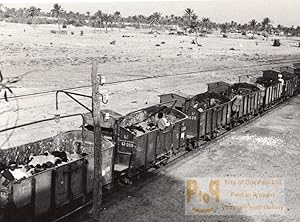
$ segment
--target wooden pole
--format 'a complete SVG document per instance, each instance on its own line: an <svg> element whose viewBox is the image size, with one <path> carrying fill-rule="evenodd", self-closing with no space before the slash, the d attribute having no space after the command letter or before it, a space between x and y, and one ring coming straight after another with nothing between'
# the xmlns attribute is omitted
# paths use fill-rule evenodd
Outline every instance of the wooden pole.
<svg viewBox="0 0 300 222"><path fill-rule="evenodd" d="M102 151L102 139L101 135L100 116L100 104L99 89L100 77L97 75L98 71L98 63L99 63L98 59L94 59L92 63L92 71L91 75L92 85L92 106L93 110L94 132L94 179L93 202L93 222L99 221L100 214L102 207L102 154L101 149Z"/></svg>

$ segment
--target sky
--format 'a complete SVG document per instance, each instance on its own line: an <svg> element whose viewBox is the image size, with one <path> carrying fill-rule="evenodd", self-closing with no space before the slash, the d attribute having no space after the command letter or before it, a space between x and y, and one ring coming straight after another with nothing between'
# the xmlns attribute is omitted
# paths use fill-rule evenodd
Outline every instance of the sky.
<svg viewBox="0 0 300 222"><path fill-rule="evenodd" d="M115 11L120 11L123 16L136 15L140 14L149 15L154 12L158 11L163 13L163 15L183 15L185 8L193 8L199 17L208 17L212 20L218 22L229 22L233 20L239 23L247 23L253 19L260 21L265 17L271 18L272 24L275 25L281 24L289 26L300 26L300 0L175 0L111 0L89 0L84 2L83 0L57 0L53 1L45 0L0 0L0 2L9 7L13 7L17 8L22 7L28 7L32 5L39 7L44 11L50 11L54 3L59 3L66 11L77 11L84 13L88 11L92 14L98 9L108 13L112 13Z"/></svg>

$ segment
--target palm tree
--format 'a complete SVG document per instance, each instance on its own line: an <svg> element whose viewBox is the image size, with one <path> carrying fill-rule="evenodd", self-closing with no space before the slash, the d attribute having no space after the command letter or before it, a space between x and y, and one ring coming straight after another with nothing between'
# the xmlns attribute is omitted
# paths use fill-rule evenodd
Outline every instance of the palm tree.
<svg viewBox="0 0 300 222"><path fill-rule="evenodd" d="M221 32L225 34L227 34L228 29L231 25L230 24L226 22L227 23L220 24Z"/></svg>
<svg viewBox="0 0 300 222"><path fill-rule="evenodd" d="M146 17L143 15L138 15L137 20L138 18L137 22L138 20L138 25L140 28L140 23L146 23Z"/></svg>
<svg viewBox="0 0 300 222"><path fill-rule="evenodd" d="M185 21L187 18L187 26L191 28L192 24L192 19L195 14L193 9L189 8L186 8L184 14L184 18L186 18ZM191 35L191 32L190 33Z"/></svg>
<svg viewBox="0 0 300 222"><path fill-rule="evenodd" d="M90 12L88 11L87 10L86 15L88 22L87 21L89 27L90 23Z"/></svg>
<svg viewBox="0 0 300 222"><path fill-rule="evenodd" d="M106 14L108 13L103 13L102 15L102 19L105 23L105 28L106 28L105 32L107 33L108 32L107 27L108 29L108 24L111 20L111 15Z"/></svg>
<svg viewBox="0 0 300 222"><path fill-rule="evenodd" d="M207 35L208 30L208 26L210 22L211 22L209 18L204 17L203 19L202 17L202 23L203 23L205 27L205 31Z"/></svg>
<svg viewBox="0 0 300 222"><path fill-rule="evenodd" d="M172 14L170 16L170 23L173 24L174 24L175 20L175 16L176 15Z"/></svg>
<svg viewBox="0 0 300 222"><path fill-rule="evenodd" d="M101 27L102 22L103 14L101 10L98 10L94 15L95 16L92 16L93 21L94 19L94 33L96 29L96 24L99 24L100 29Z"/></svg>
<svg viewBox="0 0 300 222"><path fill-rule="evenodd" d="M193 14L191 18L190 25L189 27L191 31L195 32L195 44L199 46L197 39L198 35L199 26L200 24L198 20L198 16L194 14Z"/></svg>
<svg viewBox="0 0 300 222"><path fill-rule="evenodd" d="M155 24L156 29L155 33L155 37L157 37L158 31L158 26L160 23L160 21L162 17L162 13L158 12L155 12L151 15L150 15L148 19L149 19L149 24L151 25Z"/></svg>
<svg viewBox="0 0 300 222"><path fill-rule="evenodd" d="M237 22L233 21L231 21L230 25L231 31L235 30L237 25Z"/></svg>
<svg viewBox="0 0 300 222"><path fill-rule="evenodd" d="M35 24L34 19L35 17L39 15L41 9L39 8L34 7L36 6L31 6L27 11L28 15L27 13L27 17L31 17L32 21L32 22L33 28Z"/></svg>
<svg viewBox="0 0 300 222"><path fill-rule="evenodd" d="M111 31L113 31L114 15L110 14L108 16L108 22L110 23Z"/></svg>
<svg viewBox="0 0 300 222"><path fill-rule="evenodd" d="M25 12L23 8L19 8L16 13L18 18L26 17L26 16L27 11L25 7ZM1 9L1 4L0 6L0 11Z"/></svg>
<svg viewBox="0 0 300 222"><path fill-rule="evenodd" d="M267 17L263 19L262 24L264 31L267 31L265 32L269 33L269 29L271 21L268 17Z"/></svg>
<svg viewBox="0 0 300 222"><path fill-rule="evenodd" d="M253 37L254 39L254 34L256 29L257 21L254 19L253 19L249 22L251 29L252 27Z"/></svg>
<svg viewBox="0 0 300 222"><path fill-rule="evenodd" d="M114 11L113 19L114 17L114 21L117 25L120 32L120 27L119 23L121 15L122 14L118 11L116 11L115 13Z"/></svg>
<svg viewBox="0 0 300 222"><path fill-rule="evenodd" d="M186 8L184 14L184 18L185 16L188 20L189 22L189 26L191 23L193 15L195 15L194 10L190 8Z"/></svg>
<svg viewBox="0 0 300 222"><path fill-rule="evenodd" d="M53 6L53 9L51 11L51 16L57 18L58 27L60 30L60 22L59 20L63 12L63 10L61 6L62 5L57 4L56 2Z"/></svg>

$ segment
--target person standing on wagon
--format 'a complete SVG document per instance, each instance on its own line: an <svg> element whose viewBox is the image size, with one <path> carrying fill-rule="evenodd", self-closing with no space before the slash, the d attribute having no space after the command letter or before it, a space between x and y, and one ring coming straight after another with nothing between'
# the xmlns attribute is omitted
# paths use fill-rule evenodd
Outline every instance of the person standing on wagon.
<svg viewBox="0 0 300 222"><path fill-rule="evenodd" d="M285 84L283 83L285 83L282 77L282 74L278 74L278 80L280 84L280 87L279 91L280 97L286 96L285 95Z"/></svg>
<svg viewBox="0 0 300 222"><path fill-rule="evenodd" d="M243 96L242 97L241 92L237 92L239 93L235 95L231 100L233 102L232 105L232 113L233 111L232 115L236 117L236 119L237 119L239 111L240 111L240 107L242 102Z"/></svg>

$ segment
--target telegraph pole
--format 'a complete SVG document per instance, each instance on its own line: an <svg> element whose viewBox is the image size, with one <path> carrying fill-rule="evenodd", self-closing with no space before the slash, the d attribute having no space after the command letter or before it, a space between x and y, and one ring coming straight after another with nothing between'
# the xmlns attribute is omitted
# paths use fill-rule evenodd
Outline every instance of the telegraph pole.
<svg viewBox="0 0 300 222"><path fill-rule="evenodd" d="M99 60L95 58L92 63L92 70L91 74L92 86L92 113L94 125L94 178L93 201L93 217L92 221L97 222L101 212L102 206L102 149L102 144L101 129L100 120L101 116L100 107L100 94L99 92L100 76L98 76L98 68Z"/></svg>

